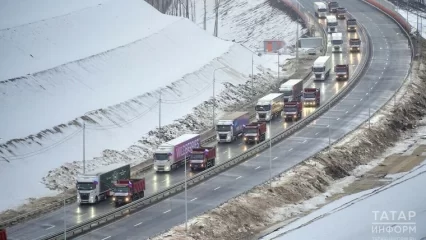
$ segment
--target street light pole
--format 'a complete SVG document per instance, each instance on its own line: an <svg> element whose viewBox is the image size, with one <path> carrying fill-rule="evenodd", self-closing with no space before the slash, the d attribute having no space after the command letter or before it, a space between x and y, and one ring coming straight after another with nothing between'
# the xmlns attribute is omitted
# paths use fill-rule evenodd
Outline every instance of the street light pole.
<svg viewBox="0 0 426 240"><path fill-rule="evenodd" d="M67 236L66 235L67 231L66 228L67 230L66 221L66 210L65 206L66 202L65 201L65 197L63 201L64 203L64 239L66 240Z"/></svg>
<svg viewBox="0 0 426 240"><path fill-rule="evenodd" d="M83 122L83 174L85 174L86 165L85 162L85 128L86 130L85 126L85 122Z"/></svg>
<svg viewBox="0 0 426 240"><path fill-rule="evenodd" d="M212 125L214 129L215 123L215 107L216 103L215 92L215 80L216 82L215 75L216 71L222 69L227 68L225 67L220 67L222 68L218 68L214 70L213 75L213 110Z"/></svg>
<svg viewBox="0 0 426 240"><path fill-rule="evenodd" d="M331 138L330 127L331 129L330 122L330 116L328 119L328 143L329 141L328 146L329 144L328 149L329 156L330 156L331 144ZM329 101L328 106L328 112L330 112L330 104L331 104Z"/></svg>
<svg viewBox="0 0 426 240"><path fill-rule="evenodd" d="M185 172L184 170L185 174L185 224L186 236L188 233L188 223L187 206L187 156L185 153Z"/></svg>
<svg viewBox="0 0 426 240"><path fill-rule="evenodd" d="M272 146L272 122L271 121L270 127L269 130L270 128L269 141L269 162L270 164L269 163L270 173L270 187L272 190L272 150L271 152ZM272 118L271 120L272 121Z"/></svg>
<svg viewBox="0 0 426 240"><path fill-rule="evenodd" d="M254 87L254 56L252 52L252 77L251 82L253 94L253 98L255 94Z"/></svg>
<svg viewBox="0 0 426 240"><path fill-rule="evenodd" d="M279 58L280 54L278 50L277 52L278 60L278 65L277 63L278 70L277 68L278 72L278 82L280 79L280 63Z"/></svg>
<svg viewBox="0 0 426 240"><path fill-rule="evenodd" d="M160 90L159 99L159 131L161 134L161 111L162 97L162 93Z"/></svg>

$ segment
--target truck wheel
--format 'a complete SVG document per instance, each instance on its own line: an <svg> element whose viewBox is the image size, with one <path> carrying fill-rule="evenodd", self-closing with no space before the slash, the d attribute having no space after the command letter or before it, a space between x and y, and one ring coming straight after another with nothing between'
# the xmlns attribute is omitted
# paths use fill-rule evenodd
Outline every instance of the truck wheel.
<svg viewBox="0 0 426 240"><path fill-rule="evenodd" d="M116 201L115 203L115 207L119 207L119 205Z"/></svg>
<svg viewBox="0 0 426 240"><path fill-rule="evenodd" d="M98 196L96 196L95 199L95 203L96 205L99 201Z"/></svg>
<svg viewBox="0 0 426 240"><path fill-rule="evenodd" d="M143 190L140 194L140 198L143 198L144 196L144 192Z"/></svg>

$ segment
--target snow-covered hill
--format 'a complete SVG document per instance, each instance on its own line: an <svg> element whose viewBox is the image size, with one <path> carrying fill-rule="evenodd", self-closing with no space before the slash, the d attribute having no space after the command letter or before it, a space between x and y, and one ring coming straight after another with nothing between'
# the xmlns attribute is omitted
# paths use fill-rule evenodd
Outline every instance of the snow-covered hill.
<svg viewBox="0 0 426 240"><path fill-rule="evenodd" d="M56 190L73 186L73 178L81 168L82 152L82 123L86 124L86 157L89 169L114 162L128 162L135 164L147 159L152 148L163 140L157 137L155 129L158 125L158 105L160 93L162 98L162 123L165 138L171 138L182 132L206 129L211 125L211 101L214 69L222 67L221 71L216 71L216 94L221 96L220 102L224 107L227 103L244 102L252 96L241 95L248 92L246 87L240 91L234 91L248 82L252 67L252 52L239 44L215 38L188 20L161 14L144 1L134 0L103 0L89 1L41 0L36 2L25 0L7 1L0 0L0 77L0 106L2 113L0 120L0 178L13 184L5 186L4 191L10 192L9 197L0 203L0 210L19 205L29 198L56 194ZM255 74L266 74L255 78L255 85L260 88L277 83L271 74L277 65L276 56L265 55L261 57L254 55ZM16 187L26 185L26 191L13 191ZM271 19L269 28L276 27L276 22ZM288 20L283 13L278 18ZM282 64L287 57L281 57Z"/></svg>

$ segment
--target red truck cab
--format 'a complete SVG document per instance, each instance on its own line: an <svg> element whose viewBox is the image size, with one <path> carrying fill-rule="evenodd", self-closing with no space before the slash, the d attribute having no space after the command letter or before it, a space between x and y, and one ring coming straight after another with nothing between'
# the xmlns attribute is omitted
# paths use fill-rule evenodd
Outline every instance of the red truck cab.
<svg viewBox="0 0 426 240"><path fill-rule="evenodd" d="M190 164L191 171L200 170L198 169L204 170L211 167L215 165L216 151L216 147L201 147L199 148L193 148L191 153L189 162Z"/></svg>
<svg viewBox="0 0 426 240"><path fill-rule="evenodd" d="M6 229L0 229L0 240L7 240L7 238Z"/></svg>
<svg viewBox="0 0 426 240"><path fill-rule="evenodd" d="M299 120L302 118L302 114L303 108L302 103L298 101L293 101L285 103L284 108L285 120L290 120L295 121Z"/></svg>
<svg viewBox="0 0 426 240"><path fill-rule="evenodd" d="M303 98L303 105L306 107L316 107L320 105L320 89L318 88L304 88L304 91L302 92Z"/></svg>
<svg viewBox="0 0 426 240"><path fill-rule="evenodd" d="M143 198L144 197L145 185L145 178L141 178L143 179L126 179L118 180L115 184L113 191L113 196L112 200L113 200L116 206L129 203L137 199Z"/></svg>
<svg viewBox="0 0 426 240"><path fill-rule="evenodd" d="M253 122L249 124L244 126L243 133L243 141L246 143L258 143L264 141L266 138L266 130L267 130L265 122Z"/></svg>
<svg viewBox="0 0 426 240"><path fill-rule="evenodd" d="M336 13L336 11L339 6L338 2L334 1L328 1L327 6L328 4L329 12L332 13Z"/></svg>
<svg viewBox="0 0 426 240"><path fill-rule="evenodd" d="M335 70L334 68L336 75L336 80L348 80L349 78L349 65L347 64L337 64L339 65L335 65Z"/></svg>

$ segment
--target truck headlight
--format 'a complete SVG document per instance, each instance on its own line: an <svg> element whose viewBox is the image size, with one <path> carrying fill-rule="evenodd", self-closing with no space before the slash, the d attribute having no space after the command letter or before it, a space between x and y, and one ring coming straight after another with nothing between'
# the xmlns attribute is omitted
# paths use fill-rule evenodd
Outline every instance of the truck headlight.
<svg viewBox="0 0 426 240"><path fill-rule="evenodd" d="M255 136L254 140L258 140L257 136L256 138Z"/></svg>
<svg viewBox="0 0 426 240"><path fill-rule="evenodd" d="M127 196L125 199L126 202L130 200L129 199Z"/></svg>
<svg viewBox="0 0 426 240"><path fill-rule="evenodd" d="M113 196L112 201L115 201L117 199L114 197Z"/></svg>
<svg viewBox="0 0 426 240"><path fill-rule="evenodd" d="M246 137L242 138L244 139L244 141L248 139Z"/></svg>
<svg viewBox="0 0 426 240"><path fill-rule="evenodd" d="M158 169L158 168L155 164L154 166L154 170L157 171Z"/></svg>
<svg viewBox="0 0 426 240"><path fill-rule="evenodd" d="M170 166L165 166L164 170L165 168L165 171L169 171L170 170Z"/></svg>
<svg viewBox="0 0 426 240"><path fill-rule="evenodd" d="M344 75L345 78L347 78L347 75Z"/></svg>

